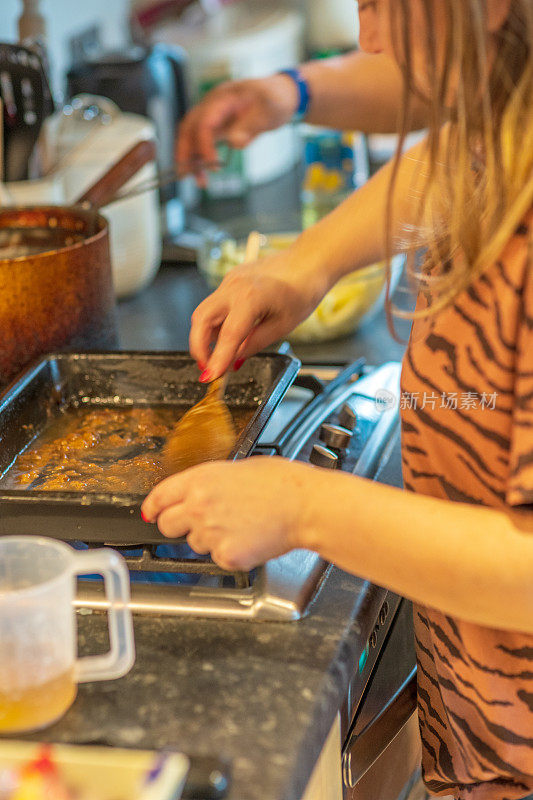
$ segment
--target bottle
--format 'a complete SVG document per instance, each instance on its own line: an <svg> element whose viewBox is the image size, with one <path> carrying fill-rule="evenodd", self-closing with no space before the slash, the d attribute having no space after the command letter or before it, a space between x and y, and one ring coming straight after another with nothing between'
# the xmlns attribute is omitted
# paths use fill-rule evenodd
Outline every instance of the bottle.
<svg viewBox="0 0 533 800"><path fill-rule="evenodd" d="M209 199L230 198L236 198L241 197L245 194L248 187L245 172L244 155L243 151L232 148L225 143L218 143L217 148L218 159L224 166L217 171L209 173L205 193ZM199 86L199 98L203 97L209 91L224 82L231 79L231 75L221 71L219 71L204 77Z"/></svg>
<svg viewBox="0 0 533 800"><path fill-rule="evenodd" d="M368 177L359 163L356 169L355 146L359 147L359 135L306 125L302 127L304 143L304 153L305 175L301 191L302 225L304 229L311 226L334 209L359 185Z"/></svg>
<svg viewBox="0 0 533 800"><path fill-rule="evenodd" d="M23 10L18 19L18 26L19 40L22 44L25 40L45 42L46 38L46 27L45 20L39 9L40 0L22 0L23 6Z"/></svg>

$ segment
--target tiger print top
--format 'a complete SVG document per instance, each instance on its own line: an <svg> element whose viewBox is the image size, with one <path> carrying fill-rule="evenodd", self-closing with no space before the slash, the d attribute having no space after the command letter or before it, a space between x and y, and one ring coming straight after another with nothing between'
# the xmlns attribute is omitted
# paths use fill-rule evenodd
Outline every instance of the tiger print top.
<svg viewBox="0 0 533 800"><path fill-rule="evenodd" d="M533 211L519 228L500 259L431 321L415 320L403 363L401 405L403 469L405 489L455 501L499 507L533 504ZM483 627L451 617L435 609L414 606L418 672L418 699L425 783L432 794L451 795L462 800L515 800L533 792L533 636Z"/></svg>

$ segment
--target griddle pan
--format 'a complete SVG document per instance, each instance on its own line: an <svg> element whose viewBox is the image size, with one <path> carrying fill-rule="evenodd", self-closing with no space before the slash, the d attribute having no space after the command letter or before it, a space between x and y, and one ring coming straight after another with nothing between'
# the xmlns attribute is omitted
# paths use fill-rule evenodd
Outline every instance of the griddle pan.
<svg viewBox="0 0 533 800"><path fill-rule="evenodd" d="M92 352L88 353L59 353L46 356L29 369L0 396L0 478L6 474L16 458L49 424L61 407L94 406L168 405L191 406L200 399L205 390L198 382L198 371L195 363L187 353L165 352ZM0 489L0 535L39 534L68 541L97 542L119 546L167 542L154 525L143 523L139 514L143 496L123 494L40 491L36 489ZM300 365L299 361L286 355L265 353L250 358L239 372L231 374L226 392L229 407L240 406L256 408L249 422L239 437L235 450L229 457L233 460L248 457L272 413L295 378Z"/></svg>

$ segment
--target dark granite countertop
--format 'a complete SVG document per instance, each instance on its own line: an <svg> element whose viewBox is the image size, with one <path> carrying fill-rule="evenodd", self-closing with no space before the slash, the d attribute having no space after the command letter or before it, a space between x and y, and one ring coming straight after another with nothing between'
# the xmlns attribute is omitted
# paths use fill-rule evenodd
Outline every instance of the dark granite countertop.
<svg viewBox="0 0 533 800"><path fill-rule="evenodd" d="M360 613L364 604L381 604L382 590L333 567L305 619L297 623L258 623L177 618L136 617L135 622L137 661L131 673L119 681L81 685L76 703L61 722L39 736L55 742L96 743L139 748L173 748L190 753L221 756L232 761L233 779L230 800L296 800L301 797L370 632L370 616ZM119 305L121 345L124 349L186 349L190 315L194 306L206 293L206 285L193 269L163 268L153 285L136 297ZM307 361L346 361L363 354L374 364L401 357L402 347L389 338L382 315L353 338L317 347L296 348L297 355ZM105 650L107 637L103 617L87 612L79 617L81 651ZM400 467L397 450L387 468L387 482L397 482Z"/></svg>
<svg viewBox="0 0 533 800"><path fill-rule="evenodd" d="M76 702L61 722L35 737L49 741L155 749L174 749L197 755L222 757L231 763L232 783L228 797L232 800L296 800L300 799L336 714L346 694L347 687L384 595L382 591L333 567L306 618L298 623L256 623L163 617L135 617L137 659L133 670L122 680L81 685ZM79 617L81 651L101 651L107 648L106 620L97 613ZM361 613L364 605L372 603L373 614Z"/></svg>

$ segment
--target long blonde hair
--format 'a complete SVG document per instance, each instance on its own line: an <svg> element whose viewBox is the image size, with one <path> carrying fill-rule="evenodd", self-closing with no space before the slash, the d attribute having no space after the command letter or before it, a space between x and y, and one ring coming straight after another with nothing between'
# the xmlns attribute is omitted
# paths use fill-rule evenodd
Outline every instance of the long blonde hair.
<svg viewBox="0 0 533 800"><path fill-rule="evenodd" d="M510 10L503 26L493 37L493 58L489 54L485 0L420 0L425 14L425 44L430 89L424 98L428 106L430 123L427 144L429 168L422 193L417 230L425 235L413 239L413 248L423 240L426 247L424 269L417 272L414 259L409 259L411 274L430 286L431 301L428 308L410 314L394 309L401 316L427 316L450 304L481 272L496 261L517 227L533 205L533 0L510 0ZM404 94L402 132L390 189L388 218L391 223L395 182L405 136L410 127L411 97L421 93L413 73L413 35L424 35L411 29L410 0L394 0L391 4L391 25L396 53L404 78ZM432 11L434 2L441 4L446 18L445 42L436 44Z"/></svg>

